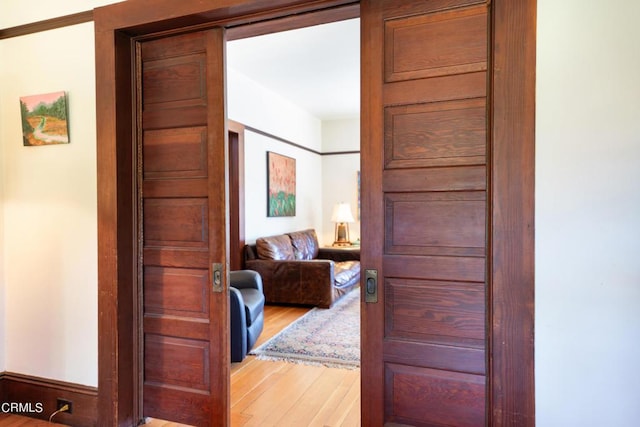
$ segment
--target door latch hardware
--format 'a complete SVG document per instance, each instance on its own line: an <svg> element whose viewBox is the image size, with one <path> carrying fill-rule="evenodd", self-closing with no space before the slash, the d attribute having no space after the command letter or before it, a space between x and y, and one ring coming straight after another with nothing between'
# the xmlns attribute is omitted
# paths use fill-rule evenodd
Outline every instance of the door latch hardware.
<svg viewBox="0 0 640 427"><path fill-rule="evenodd" d="M212 263L212 291L218 293L223 292L222 273L222 269L223 267L222 263Z"/></svg>
<svg viewBox="0 0 640 427"><path fill-rule="evenodd" d="M378 303L378 274L377 270L366 269L365 272L365 303Z"/></svg>

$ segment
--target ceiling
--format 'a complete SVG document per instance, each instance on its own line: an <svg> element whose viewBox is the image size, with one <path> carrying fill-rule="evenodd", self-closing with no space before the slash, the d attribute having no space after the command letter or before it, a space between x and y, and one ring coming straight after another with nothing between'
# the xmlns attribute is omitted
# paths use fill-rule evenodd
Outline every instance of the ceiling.
<svg viewBox="0 0 640 427"><path fill-rule="evenodd" d="M227 43L227 65L235 71L241 73L263 86L272 90L296 104L321 120L331 120L358 117L360 109L360 19L348 20L243 39L234 40Z"/></svg>

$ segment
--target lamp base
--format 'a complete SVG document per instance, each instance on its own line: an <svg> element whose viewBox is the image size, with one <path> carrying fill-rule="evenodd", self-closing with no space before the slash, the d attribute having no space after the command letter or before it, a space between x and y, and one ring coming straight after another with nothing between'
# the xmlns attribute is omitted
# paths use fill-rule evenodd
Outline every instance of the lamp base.
<svg viewBox="0 0 640 427"><path fill-rule="evenodd" d="M341 222L336 224L336 228L335 233L334 242L332 246L336 247L345 246L351 246L351 243L349 239L349 232L348 223Z"/></svg>

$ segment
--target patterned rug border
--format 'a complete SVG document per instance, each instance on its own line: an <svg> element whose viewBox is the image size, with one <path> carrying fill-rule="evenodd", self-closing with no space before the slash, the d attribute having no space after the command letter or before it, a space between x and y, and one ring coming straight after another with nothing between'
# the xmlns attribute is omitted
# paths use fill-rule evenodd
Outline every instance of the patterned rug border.
<svg viewBox="0 0 640 427"><path fill-rule="evenodd" d="M279 340L291 331L308 321L308 319L318 313L319 310L335 310L336 313L342 306L359 301L360 297L359 287L351 292L338 302L330 309L321 309L316 307L289 325L267 341L253 350L248 354L256 356L259 360L278 361L284 361L289 363L304 364L312 366L324 366L332 368L351 369L358 369L360 366L360 360L352 360L297 353L291 353L276 351L276 352L266 349L271 345Z"/></svg>

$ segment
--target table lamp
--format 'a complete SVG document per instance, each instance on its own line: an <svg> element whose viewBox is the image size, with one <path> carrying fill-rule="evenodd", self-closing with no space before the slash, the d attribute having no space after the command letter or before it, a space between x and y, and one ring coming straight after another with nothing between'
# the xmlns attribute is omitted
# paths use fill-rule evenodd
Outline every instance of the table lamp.
<svg viewBox="0 0 640 427"><path fill-rule="evenodd" d="M332 214L331 220L336 223L335 230L335 238L333 246L352 246L349 237L349 222L354 222L354 218L351 211L350 204L341 202L335 205Z"/></svg>

